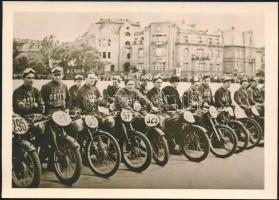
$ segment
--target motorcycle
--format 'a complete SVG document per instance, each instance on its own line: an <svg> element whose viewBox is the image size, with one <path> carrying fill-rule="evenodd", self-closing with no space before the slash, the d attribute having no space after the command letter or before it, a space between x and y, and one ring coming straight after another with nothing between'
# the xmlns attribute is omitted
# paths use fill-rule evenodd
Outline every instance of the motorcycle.
<svg viewBox="0 0 279 200"><path fill-rule="evenodd" d="M196 113L201 113L203 117L202 116L203 120L199 122L202 126L208 130L210 141L210 151L217 157L221 158L225 158L229 157L234 154L235 151L238 143L236 134L234 132L231 128L225 125L221 124L218 123L216 119L218 115L218 113L217 109L213 106L204 105L203 107L198 109Z"/></svg>
<svg viewBox="0 0 279 200"><path fill-rule="evenodd" d="M72 122L70 115L62 111L57 111L52 114L46 116L39 114L29 116L29 120L32 120L33 127L33 131L30 132L29 139L37 148L39 152L40 159L42 163L48 163L48 167L53 168L56 176L62 184L71 185L77 182L80 176L81 172L81 168L82 164L81 157L79 150L79 144L71 137L66 133L70 131L66 129Z"/></svg>
<svg viewBox="0 0 279 200"><path fill-rule="evenodd" d="M41 173L41 165L40 160L35 147L29 142L25 138L26 133L29 131L29 125L26 120L22 117L18 115L13 115L12 118L12 157L12 186L19 188L34 188L38 187L40 183Z"/></svg>
<svg viewBox="0 0 279 200"><path fill-rule="evenodd" d="M249 108L247 108L245 112L240 106L237 105L236 104L234 114L235 112L235 117L239 122L240 120L249 132L249 141L247 147L247 149L250 149L258 145L261 139L262 132L260 124L253 118L252 117L252 116L257 114L257 110L253 106ZM250 113L250 116L247 115L247 113Z"/></svg>
<svg viewBox="0 0 279 200"><path fill-rule="evenodd" d="M72 122L71 126L76 130L75 133L72 132L71 136L77 140L80 146L80 152L82 157L82 161L85 166L89 166L92 171L98 176L107 178L115 174L119 167L121 160L121 154L119 145L115 138L110 134L99 129L99 122L97 118L94 114L90 114L82 115L78 114L76 115L72 115Z"/></svg>
<svg viewBox="0 0 279 200"><path fill-rule="evenodd" d="M134 108L137 113L137 117L138 123L133 123L134 126L136 130L139 130L146 135L150 142L152 146L153 154L153 158L158 165L163 166L167 164L169 159L169 150L166 138L165 137L165 133L161 130L160 126L160 122L164 119L162 114L155 114L151 112L149 113L146 111L142 110L142 108L140 104L135 102L134 104ZM142 121L144 121L145 126L141 126L143 125Z"/></svg>
<svg viewBox="0 0 279 200"><path fill-rule="evenodd" d="M101 129L110 133L116 138L120 146L122 156L122 160L126 167L131 170L137 172L141 172L147 169L151 163L152 157L152 147L147 137L142 133L134 129L132 123L135 118L135 113L133 110L123 109L120 111L115 111L115 107L114 104L110 104L109 108L110 111L109 116L112 116L115 120L115 127L112 128L105 125L102 126Z"/></svg>
<svg viewBox="0 0 279 200"><path fill-rule="evenodd" d="M185 109L173 111L167 111L167 115L162 124L163 130L171 129L170 123L171 124L175 123L178 123L178 135L179 139L178 143L185 157L191 161L198 162L202 161L207 157L209 153L210 147L209 139L207 135L207 130L200 126L195 124L195 120L193 115L191 111L191 107Z"/></svg>
<svg viewBox="0 0 279 200"><path fill-rule="evenodd" d="M233 129L236 134L238 140L237 147L235 151L235 153L239 153L245 150L248 144L249 140L249 132L245 127L242 122L235 120L234 116L234 112L232 108L233 107L222 107L224 108L219 108L217 109L219 113L217 119L219 123L228 126Z"/></svg>

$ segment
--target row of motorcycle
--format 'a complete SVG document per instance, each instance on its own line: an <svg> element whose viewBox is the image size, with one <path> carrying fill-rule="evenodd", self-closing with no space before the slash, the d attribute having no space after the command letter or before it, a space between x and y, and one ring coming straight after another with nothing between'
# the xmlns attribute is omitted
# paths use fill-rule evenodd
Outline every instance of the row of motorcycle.
<svg viewBox="0 0 279 200"><path fill-rule="evenodd" d="M113 103L105 107L99 107L99 113L82 113L78 111L69 114L63 111L56 111L50 115L34 114L23 117L13 113L12 166L12 187L39 187L43 167L47 165L48 170L53 171L61 183L71 185L77 182L81 174L82 166L88 167L99 177L110 177L116 173L122 161L129 170L137 172L142 172L150 166L152 159L160 166L165 166L169 160L169 147L168 142L171 138L179 147L185 157L194 162L200 162L207 158L209 152L220 158L226 158L232 155L254 147L264 145L264 119L261 107L255 106L247 107L245 110L237 106L231 107L217 108L213 106L205 105L197 110L190 107L185 109L165 112L160 111L156 113L148 112L135 101L133 109L116 111ZM175 137L169 138L167 132L173 132ZM195 116L197 112L204 116L200 119Z"/></svg>

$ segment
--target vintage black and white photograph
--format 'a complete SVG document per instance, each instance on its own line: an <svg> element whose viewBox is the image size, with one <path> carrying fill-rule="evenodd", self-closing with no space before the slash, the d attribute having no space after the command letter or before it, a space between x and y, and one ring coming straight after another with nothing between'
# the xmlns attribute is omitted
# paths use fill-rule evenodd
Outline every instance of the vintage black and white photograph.
<svg viewBox="0 0 279 200"><path fill-rule="evenodd" d="M254 12L243 12L220 10L212 11L212 5L207 12L189 11L185 2L180 7L167 11L168 6L161 6L167 12L152 12L157 4L141 3L138 10L134 3L124 3L127 9L118 10L117 3L106 3L112 6L102 9L102 5L95 2L88 2L66 11L53 9L33 10L15 9L12 14L10 37L10 66L2 66L11 70L10 80L12 90L3 90L3 95L8 92L11 97L7 106L11 113L7 119L13 128L7 134L10 141L11 156L9 166L10 180L6 182L12 189L21 188L63 188L65 193L72 189L201 189L238 190L265 190L270 184L265 182L267 167L265 163L267 143L266 137L276 136L271 140L277 140L276 129L267 132L267 109L277 108L277 102L268 104L272 95L271 89L265 89L271 86L268 77L274 73L267 60L271 49L267 47L266 12L258 10ZM80 11L80 7L93 7L91 10ZM277 153L274 147L272 155ZM143 4L147 10L142 9Z"/></svg>

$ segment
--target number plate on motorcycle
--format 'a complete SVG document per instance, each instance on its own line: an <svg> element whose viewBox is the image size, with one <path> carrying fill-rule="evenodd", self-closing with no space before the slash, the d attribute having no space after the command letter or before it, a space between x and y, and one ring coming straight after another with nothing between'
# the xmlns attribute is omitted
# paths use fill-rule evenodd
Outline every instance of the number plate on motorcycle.
<svg viewBox="0 0 279 200"><path fill-rule="evenodd" d="M97 118L91 115L87 115L84 120L85 120L85 124L90 128L97 128L98 126L98 122Z"/></svg>
<svg viewBox="0 0 279 200"><path fill-rule="evenodd" d="M27 121L23 118L19 116L17 116L15 117L12 118L13 125L12 123L13 133L20 134L24 134L26 133L28 129L28 125Z"/></svg>
<svg viewBox="0 0 279 200"><path fill-rule="evenodd" d="M232 108L230 107L228 107L227 110L230 116L234 116L234 113Z"/></svg>
<svg viewBox="0 0 279 200"><path fill-rule="evenodd" d="M154 114L146 114L145 117L145 124L150 127L152 127L157 126L160 120L158 116Z"/></svg>
<svg viewBox="0 0 279 200"><path fill-rule="evenodd" d="M68 126L72 121L70 115L69 115L66 113L62 111L57 111L53 113L52 116L52 120L58 125L64 127L64 126Z"/></svg>
<svg viewBox="0 0 279 200"><path fill-rule="evenodd" d="M124 122L131 122L133 117L131 111L127 110L122 110L120 114L121 118Z"/></svg>

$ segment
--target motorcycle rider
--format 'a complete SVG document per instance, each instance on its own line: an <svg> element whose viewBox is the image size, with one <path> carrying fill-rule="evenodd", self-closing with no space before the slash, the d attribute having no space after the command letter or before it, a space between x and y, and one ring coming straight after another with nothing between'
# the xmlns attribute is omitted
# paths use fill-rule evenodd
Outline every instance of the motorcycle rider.
<svg viewBox="0 0 279 200"><path fill-rule="evenodd" d="M120 83L120 79L114 77L112 81L112 85L108 85L106 90L105 88L103 91L103 93L104 99L110 103L113 103L116 93L120 88L119 83Z"/></svg>
<svg viewBox="0 0 279 200"><path fill-rule="evenodd" d="M200 86L199 87L199 92L201 95L201 99L202 97L203 102L207 102L209 105L213 105L213 98L212 91L209 84L210 82L210 77L209 75L205 75L202 79L202 82Z"/></svg>
<svg viewBox="0 0 279 200"><path fill-rule="evenodd" d="M240 83L241 85L239 89L235 91L234 96L234 100L240 107L245 109L245 110L250 107L250 104L248 98L248 94L247 90L248 84L249 86L248 79L246 78L242 78L244 79L241 79Z"/></svg>
<svg viewBox="0 0 279 200"><path fill-rule="evenodd" d="M229 89L231 85L231 78L229 77L225 77L222 82L223 82L223 85L218 89L216 91L214 97L215 95L215 105L217 108L222 107L227 107L232 106L232 100L231 93Z"/></svg>
<svg viewBox="0 0 279 200"><path fill-rule="evenodd" d="M148 77L144 76L142 76L141 79L140 84L138 90L145 96L146 96L149 90L148 89Z"/></svg>
<svg viewBox="0 0 279 200"><path fill-rule="evenodd" d="M71 88L70 86L69 92L71 97L71 109L76 109L79 105L79 103L77 99L77 92L81 85L83 80L83 76L81 75L76 75L74 78L74 84Z"/></svg>
<svg viewBox="0 0 279 200"><path fill-rule="evenodd" d="M262 116L264 112L263 102L264 104L264 99L261 92L258 88L258 80L257 78L254 78L250 79L250 84L247 90L249 103L251 105L256 105L259 110L259 112L260 112Z"/></svg>
<svg viewBox="0 0 279 200"><path fill-rule="evenodd" d="M161 89L161 84L162 86L163 79L160 75L156 75L155 77L154 75L153 81L154 87L150 90L148 91L147 96L147 97L153 104L155 106L161 110L163 111L167 111L168 109L168 104L167 99L165 95Z"/></svg>
<svg viewBox="0 0 279 200"><path fill-rule="evenodd" d="M98 105L106 105L106 103L104 99L103 100L101 94L96 86L98 80L97 76L93 73L90 72L86 74L85 79L85 84L84 84L78 89L77 94L77 99L79 103L79 108L81 109L82 113L89 113L97 111Z"/></svg>
<svg viewBox="0 0 279 200"><path fill-rule="evenodd" d="M145 106L149 106L153 111L157 112L158 110L147 98L136 89L135 88L135 83L134 79L130 78L128 78L123 82L125 83L125 87L118 90L116 94L115 103L115 104L117 110L121 110L123 108L132 110L133 104L137 101L141 103L141 104Z"/></svg>
<svg viewBox="0 0 279 200"><path fill-rule="evenodd" d="M38 89L34 87L33 86L36 71L31 68L27 68L23 71L22 75L23 83L21 86L14 90L13 95L13 112L22 116L35 113L42 113L44 109L44 104Z"/></svg>
<svg viewBox="0 0 279 200"><path fill-rule="evenodd" d="M46 114L51 114L56 111L59 110L63 110L68 113L69 112L70 102L70 96L67 85L62 82L63 74L63 68L56 66L58 67L54 67L51 71L52 75L52 81L49 82L43 85L41 91L41 95L46 107Z"/></svg>
<svg viewBox="0 0 279 200"><path fill-rule="evenodd" d="M170 77L169 81L171 85L169 86L164 87L162 90L164 93L167 99L169 105L169 109L174 110L183 108L181 102L177 88L178 84L179 84L180 80L178 76L171 76L171 79Z"/></svg>
<svg viewBox="0 0 279 200"><path fill-rule="evenodd" d="M193 77L191 81L191 85L189 89L185 91L182 97L182 99L183 107L186 108L190 106L194 107L195 108L199 108L202 104L203 103L201 94L199 90L200 83L198 78L197 77Z"/></svg>

